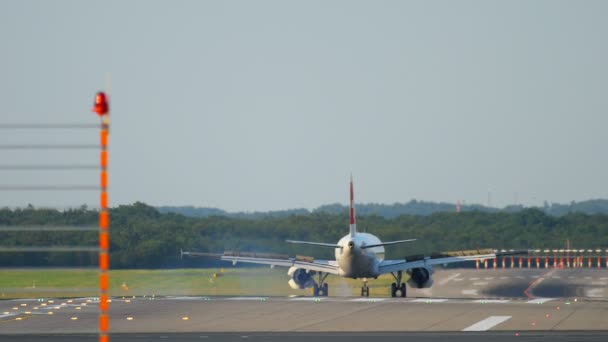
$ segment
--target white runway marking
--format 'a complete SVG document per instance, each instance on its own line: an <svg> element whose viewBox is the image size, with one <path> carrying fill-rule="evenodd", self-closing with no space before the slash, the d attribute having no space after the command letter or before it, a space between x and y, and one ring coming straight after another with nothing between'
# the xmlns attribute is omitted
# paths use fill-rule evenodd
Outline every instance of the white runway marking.
<svg viewBox="0 0 608 342"><path fill-rule="evenodd" d="M471 281L479 280L479 278L475 277L473 278L469 278L470 282Z"/></svg>
<svg viewBox="0 0 608 342"><path fill-rule="evenodd" d="M491 316L470 326L462 330L463 331L486 331L497 325L506 321L510 319L513 316Z"/></svg>
<svg viewBox="0 0 608 342"><path fill-rule="evenodd" d="M384 301L387 299L385 298L356 298L349 301L356 302L377 302Z"/></svg>
<svg viewBox="0 0 608 342"><path fill-rule="evenodd" d="M603 280L608 280L608 277L601 277L598 279Z"/></svg>
<svg viewBox="0 0 608 342"><path fill-rule="evenodd" d="M465 289L467 290L463 290L460 292L464 295L478 295L478 290L476 289Z"/></svg>
<svg viewBox="0 0 608 342"><path fill-rule="evenodd" d="M236 300L253 301L264 301L268 299L267 297L233 297L229 298L226 298L226 300Z"/></svg>
<svg viewBox="0 0 608 342"><path fill-rule="evenodd" d="M591 285L602 286L608 285L608 282L604 281L593 281L592 280Z"/></svg>
<svg viewBox="0 0 608 342"><path fill-rule="evenodd" d="M539 275L532 275L531 277L532 279L536 279L540 277Z"/></svg>
<svg viewBox="0 0 608 342"><path fill-rule="evenodd" d="M493 277L485 277L484 280L492 280L495 278Z"/></svg>
<svg viewBox="0 0 608 342"><path fill-rule="evenodd" d="M17 314L0 314L0 319L3 318L15 316Z"/></svg>
<svg viewBox="0 0 608 342"><path fill-rule="evenodd" d="M326 299L325 297L298 297L294 298L290 298L291 301L310 301L317 302L322 301Z"/></svg>
<svg viewBox="0 0 608 342"><path fill-rule="evenodd" d="M489 303L506 303L510 302L510 300L502 299L481 299L473 301L475 303L484 303L482 304Z"/></svg>
<svg viewBox="0 0 608 342"><path fill-rule="evenodd" d="M484 286L488 284L488 282L477 282L473 283L473 286Z"/></svg>
<svg viewBox="0 0 608 342"><path fill-rule="evenodd" d="M531 300L526 302L526 303L531 304L542 304L549 301L556 300L553 298L538 298Z"/></svg>
<svg viewBox="0 0 608 342"><path fill-rule="evenodd" d="M177 296L173 297L167 297L167 299L176 300L210 300L210 298L209 297L191 296L193 297L185 296Z"/></svg>
<svg viewBox="0 0 608 342"><path fill-rule="evenodd" d="M561 279L561 277L559 276L553 276L550 278L555 279Z"/></svg>
<svg viewBox="0 0 608 342"><path fill-rule="evenodd" d="M503 280L508 279L510 278L507 276L501 276L499 279Z"/></svg>
<svg viewBox="0 0 608 342"><path fill-rule="evenodd" d="M448 300L446 299L442 299L424 298L421 298L413 300L410 302L425 303L438 303L445 302Z"/></svg>
<svg viewBox="0 0 608 342"><path fill-rule="evenodd" d="M589 276L585 276L584 279L590 279L593 277Z"/></svg>
<svg viewBox="0 0 608 342"><path fill-rule="evenodd" d="M457 273L445 279L441 279L443 280L439 281L439 285L443 285L447 284L450 281L455 279L456 278L460 276L460 273Z"/></svg>
<svg viewBox="0 0 608 342"><path fill-rule="evenodd" d="M465 279L463 278L455 278L454 281L462 281Z"/></svg>

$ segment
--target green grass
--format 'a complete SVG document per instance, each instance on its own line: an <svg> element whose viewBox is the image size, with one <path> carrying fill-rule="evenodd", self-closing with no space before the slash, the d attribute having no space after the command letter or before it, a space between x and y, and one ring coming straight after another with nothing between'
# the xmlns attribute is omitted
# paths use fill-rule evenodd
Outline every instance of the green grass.
<svg viewBox="0 0 608 342"><path fill-rule="evenodd" d="M278 296L311 294L311 290L292 290L288 284L287 268L230 268L221 269L183 269L161 270L110 270L110 295L115 296L155 296L177 295L204 296ZM94 296L98 295L98 271L77 269L42 269L0 269L0 299L19 298L69 297ZM351 296L360 293L361 280L346 279L330 275L326 280L329 285L331 295ZM371 293L375 296L388 295L388 289L394 278L385 275L376 280L370 280Z"/></svg>

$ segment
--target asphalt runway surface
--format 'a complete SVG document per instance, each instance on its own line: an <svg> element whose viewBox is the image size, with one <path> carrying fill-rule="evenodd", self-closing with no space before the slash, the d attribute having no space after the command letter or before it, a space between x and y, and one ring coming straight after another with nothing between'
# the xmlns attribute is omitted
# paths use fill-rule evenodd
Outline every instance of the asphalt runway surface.
<svg viewBox="0 0 608 342"><path fill-rule="evenodd" d="M372 287L370 298L348 297L313 298L308 296L286 297L204 297L112 298L110 309L112 341L168 339L179 341L203 340L234 341L247 339L263 341L294 340L344 341L363 340L395 341L410 338L423 341L437 341L443 339L470 341L492 339L498 341L510 341L517 337L522 340L561 340L608 341L608 269L521 269L473 270L455 269L436 272L434 288L420 290L408 289L408 298L374 297L374 293L387 293L387 289ZM74 298L76 299L12 300L0 301L0 341L43 341L95 340L98 315L95 298Z"/></svg>

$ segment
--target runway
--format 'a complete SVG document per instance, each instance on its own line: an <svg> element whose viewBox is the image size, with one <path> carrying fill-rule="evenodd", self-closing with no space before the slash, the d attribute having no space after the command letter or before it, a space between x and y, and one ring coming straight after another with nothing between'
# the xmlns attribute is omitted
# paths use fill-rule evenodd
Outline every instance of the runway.
<svg viewBox="0 0 608 342"><path fill-rule="evenodd" d="M391 341L417 333L417 339L435 341L438 335L456 339L466 335L468 341L483 335L499 341L517 337L577 336L584 340L606 340L608 328L608 303L605 283L608 279L608 270L517 270L451 270L437 272L433 289L409 290L407 298L373 297L374 293L379 293L382 289L372 288L372 298L336 297L316 298L305 296L288 297L242 296L212 297L163 297L113 298L110 306L111 332L116 335L116 340L145 338L152 339L170 335L172 340L186 340L210 338L226 341L245 338L269 341L288 336L290 341L312 334L321 334L318 338L342 336L351 341L347 334L375 334L374 339ZM3 341L35 339L44 336L39 334L53 334L47 341L62 334L65 340L77 336L83 339L93 337L97 326L96 298L74 298L76 299L14 300L0 301L0 337Z"/></svg>

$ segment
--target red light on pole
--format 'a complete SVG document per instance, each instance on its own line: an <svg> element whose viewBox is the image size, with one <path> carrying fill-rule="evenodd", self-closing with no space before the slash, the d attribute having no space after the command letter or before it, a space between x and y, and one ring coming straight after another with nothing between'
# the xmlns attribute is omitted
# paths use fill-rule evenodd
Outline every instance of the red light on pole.
<svg viewBox="0 0 608 342"><path fill-rule="evenodd" d="M96 94L95 99L94 106L92 110L92 111L96 113L100 116L102 116L108 113L109 109L109 107L106 94L105 93L100 91Z"/></svg>

